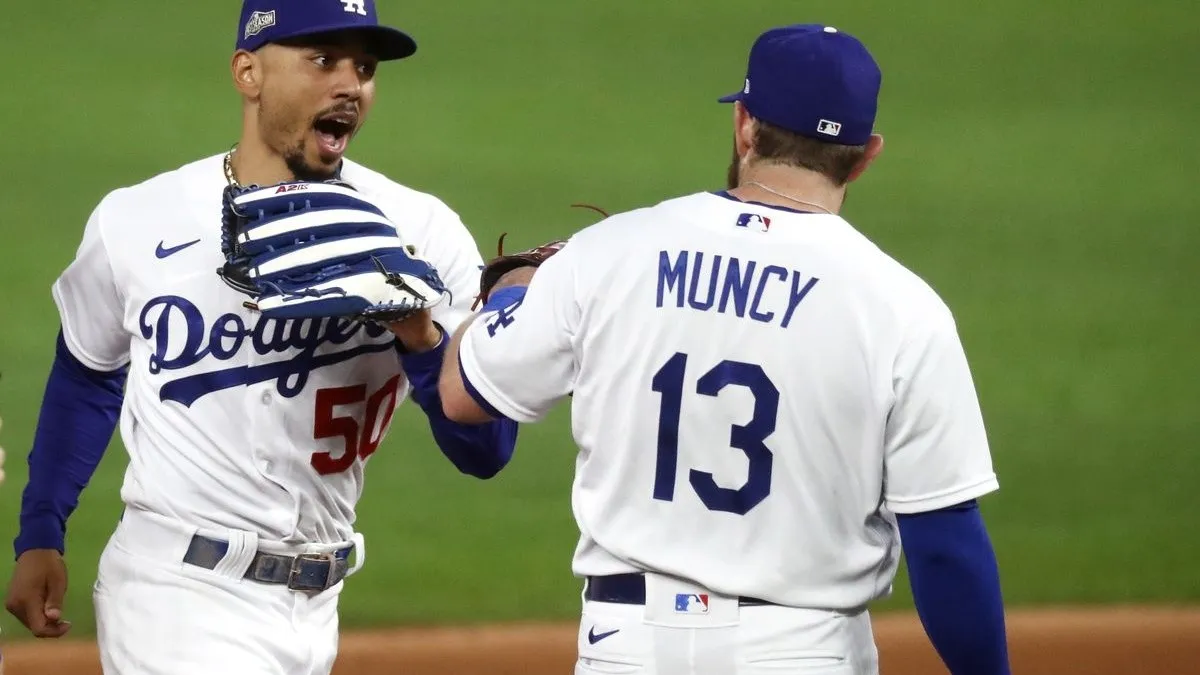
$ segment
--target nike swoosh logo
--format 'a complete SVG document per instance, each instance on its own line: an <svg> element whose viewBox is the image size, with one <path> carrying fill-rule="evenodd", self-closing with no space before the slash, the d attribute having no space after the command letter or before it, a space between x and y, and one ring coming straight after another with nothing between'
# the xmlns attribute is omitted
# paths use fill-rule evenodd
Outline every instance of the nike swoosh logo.
<svg viewBox="0 0 1200 675"><path fill-rule="evenodd" d="M588 637L587 635L590 644L594 644L618 632L621 629L617 629L610 631L597 634L594 627L589 630Z"/></svg>
<svg viewBox="0 0 1200 675"><path fill-rule="evenodd" d="M189 247L200 242L201 238L193 241L169 248L164 248L163 242L160 242L156 250L156 257L160 259L164 259Z"/></svg>

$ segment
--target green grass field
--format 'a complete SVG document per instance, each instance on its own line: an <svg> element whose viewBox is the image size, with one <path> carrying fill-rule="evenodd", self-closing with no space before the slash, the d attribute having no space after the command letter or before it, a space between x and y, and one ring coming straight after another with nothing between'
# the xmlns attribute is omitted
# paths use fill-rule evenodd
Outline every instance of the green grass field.
<svg viewBox="0 0 1200 675"><path fill-rule="evenodd" d="M878 127L888 142L881 160L851 192L846 217L931 282L955 310L980 393L1003 489L985 503L1010 603L1200 602L1200 540L1191 529L1200 513L1200 304L1197 300L1200 239L1200 147L1195 130L1200 103L1200 31L1189 3L1161 0L1100 5L1022 0L985 4L930 0L901 4L777 0L737 3L707 0L381 2L383 18L410 29L421 45L416 58L381 68L376 110L350 155L410 186L436 193L459 211L488 256L502 230L517 247L568 234L592 222L591 213L567 207L582 200L619 210L721 185L729 153L729 110L714 99L741 86L747 48L758 31L775 24L818 20L855 33L871 47L885 73ZM0 322L0 444L9 451L9 481L0 488L0 541L15 537L19 496L57 320L48 286L73 256L88 212L106 191L230 147L238 129L238 104L227 74L238 10L236 2L154 3L114 0L103 3L17 3L4 43L9 59L0 124L6 131L0 170L0 272L6 307ZM389 439L373 458L359 522L368 539L368 563L344 593L344 626L574 617L580 589L568 571L575 533L568 502L573 452L563 409L542 426L525 428L514 464L493 482L462 477L436 452L422 417L408 407L397 414ZM83 633L91 629L90 588L99 551L116 521L125 455L115 443L70 525L68 558L72 576L68 613ZM909 603L902 579L888 608ZM0 625L11 639L20 628L6 615ZM12 556L0 556L0 578L8 580Z"/></svg>

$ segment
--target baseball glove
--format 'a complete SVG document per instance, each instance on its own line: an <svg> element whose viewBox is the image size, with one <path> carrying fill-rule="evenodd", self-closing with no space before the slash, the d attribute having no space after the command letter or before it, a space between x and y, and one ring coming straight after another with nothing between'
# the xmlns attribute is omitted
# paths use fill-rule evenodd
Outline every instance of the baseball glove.
<svg viewBox="0 0 1200 675"><path fill-rule="evenodd" d="M566 244L566 240L556 240L528 250L512 254L505 254L503 248L503 242L507 232L499 237L497 248L497 256L486 263L481 273L480 280L480 290L472 306L472 310L481 305L486 303L491 292L500 278L510 271L527 266L538 267L547 259L559 251Z"/></svg>
<svg viewBox="0 0 1200 675"><path fill-rule="evenodd" d="M322 182L288 182L265 188L229 186L224 190L221 246L226 262L216 273L231 287L254 298L246 305L273 319L342 318L386 323L400 320L414 312L436 306L450 295L435 269L401 241L393 223L378 208L347 183L333 180Z"/></svg>
<svg viewBox="0 0 1200 675"><path fill-rule="evenodd" d="M558 252L566 244L566 240L556 240L519 253L506 255L503 249L503 242L507 232L499 237L496 257L486 263L480 275L480 290L472 306L472 312L479 306L486 303L495 285L504 274L524 266L538 267L548 258ZM574 204L570 206L590 209L607 218L609 214L601 208L588 204Z"/></svg>

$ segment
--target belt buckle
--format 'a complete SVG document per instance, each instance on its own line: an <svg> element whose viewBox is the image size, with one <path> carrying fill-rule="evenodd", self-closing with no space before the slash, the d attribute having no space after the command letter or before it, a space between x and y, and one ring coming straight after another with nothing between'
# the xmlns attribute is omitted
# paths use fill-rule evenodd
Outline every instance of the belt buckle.
<svg viewBox="0 0 1200 675"><path fill-rule="evenodd" d="M329 588L336 572L336 556L331 553L306 553L295 556L292 561L287 583L287 587L292 590L309 591L323 591ZM328 566L324 580L318 584L302 578L304 563L324 563Z"/></svg>

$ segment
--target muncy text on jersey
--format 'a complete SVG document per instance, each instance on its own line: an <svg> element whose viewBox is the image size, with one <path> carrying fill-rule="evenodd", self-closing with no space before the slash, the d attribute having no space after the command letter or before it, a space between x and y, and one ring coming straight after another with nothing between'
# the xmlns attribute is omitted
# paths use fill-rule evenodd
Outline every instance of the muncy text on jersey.
<svg viewBox="0 0 1200 675"><path fill-rule="evenodd" d="M694 251L682 250L672 256L668 251L662 249L659 253L657 295L657 307L663 307L669 293L674 291L674 306L680 308L688 307L701 311L714 311L724 314L730 309L739 318L747 317L757 322L772 323L779 317L779 325L784 328L788 327L798 306L820 280L774 264L760 265L756 260L744 261L736 257ZM776 284L790 285L786 306L777 301L775 307L763 307L763 300L770 286Z"/></svg>

